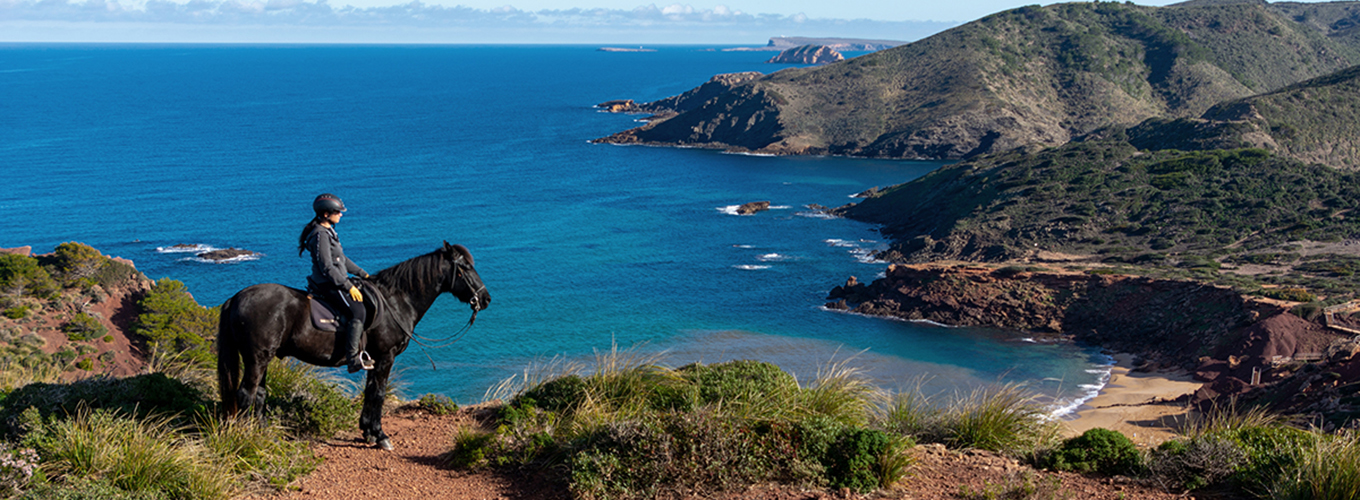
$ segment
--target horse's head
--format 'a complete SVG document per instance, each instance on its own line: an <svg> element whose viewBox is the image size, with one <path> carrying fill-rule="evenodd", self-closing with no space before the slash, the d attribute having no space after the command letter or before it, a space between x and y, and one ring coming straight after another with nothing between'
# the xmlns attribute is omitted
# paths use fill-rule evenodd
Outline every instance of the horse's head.
<svg viewBox="0 0 1360 500"><path fill-rule="evenodd" d="M461 301L470 305L473 311L473 321L477 312L489 306L491 299L489 294L474 266L473 258L467 248L461 245L451 245L446 240L443 247L440 251L450 265L445 284L445 289Z"/></svg>

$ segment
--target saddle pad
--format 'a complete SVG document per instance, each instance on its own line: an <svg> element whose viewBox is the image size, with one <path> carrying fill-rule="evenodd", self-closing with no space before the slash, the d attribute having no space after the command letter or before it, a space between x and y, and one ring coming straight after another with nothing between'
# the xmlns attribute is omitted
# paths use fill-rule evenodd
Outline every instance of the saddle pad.
<svg viewBox="0 0 1360 500"><path fill-rule="evenodd" d="M310 304L310 315L313 326L319 330L329 332L337 332L339 325L339 316L331 304L325 301L317 299L313 294L307 293ZM359 282L359 286L364 294L364 302L367 313L366 328L372 325L378 316L382 314L384 307L383 297L375 292L372 286L365 282Z"/></svg>

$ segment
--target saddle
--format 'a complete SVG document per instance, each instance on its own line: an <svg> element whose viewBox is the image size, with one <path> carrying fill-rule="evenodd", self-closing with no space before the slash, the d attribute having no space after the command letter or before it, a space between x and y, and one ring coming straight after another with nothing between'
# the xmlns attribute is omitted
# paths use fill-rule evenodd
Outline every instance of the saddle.
<svg viewBox="0 0 1360 500"><path fill-rule="evenodd" d="M310 315L313 326L319 330L329 332L337 332L343 318L347 318L347 314L340 314L329 302L317 298L318 293L312 290L309 282L307 297L310 303ZM365 328L369 328L385 310L385 303L383 297L375 291L371 284L361 280L353 280L360 289L364 297L363 303L367 313L365 323Z"/></svg>

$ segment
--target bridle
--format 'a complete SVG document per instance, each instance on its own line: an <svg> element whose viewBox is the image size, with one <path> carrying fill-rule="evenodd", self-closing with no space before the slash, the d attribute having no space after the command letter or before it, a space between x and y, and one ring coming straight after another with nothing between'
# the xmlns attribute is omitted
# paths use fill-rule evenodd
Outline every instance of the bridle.
<svg viewBox="0 0 1360 500"><path fill-rule="evenodd" d="M475 320L476 314L481 308L480 297L486 290L484 283L480 283L474 288L464 273L464 269L471 266L463 254L459 253L457 257L452 263L454 270L448 278L445 288L449 293L453 293L456 284L456 280L461 280L464 286L473 291L469 303L473 310L473 315L469 323L470 325Z"/></svg>

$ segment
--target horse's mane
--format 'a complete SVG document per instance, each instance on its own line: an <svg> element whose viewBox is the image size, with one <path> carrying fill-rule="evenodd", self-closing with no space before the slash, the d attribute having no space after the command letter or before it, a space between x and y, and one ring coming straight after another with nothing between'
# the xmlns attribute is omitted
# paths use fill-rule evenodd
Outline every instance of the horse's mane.
<svg viewBox="0 0 1360 500"><path fill-rule="evenodd" d="M422 290L433 289L439 285L442 277L441 264L444 260L440 250L421 255L396 264L373 275L373 281L387 287L408 290Z"/></svg>

